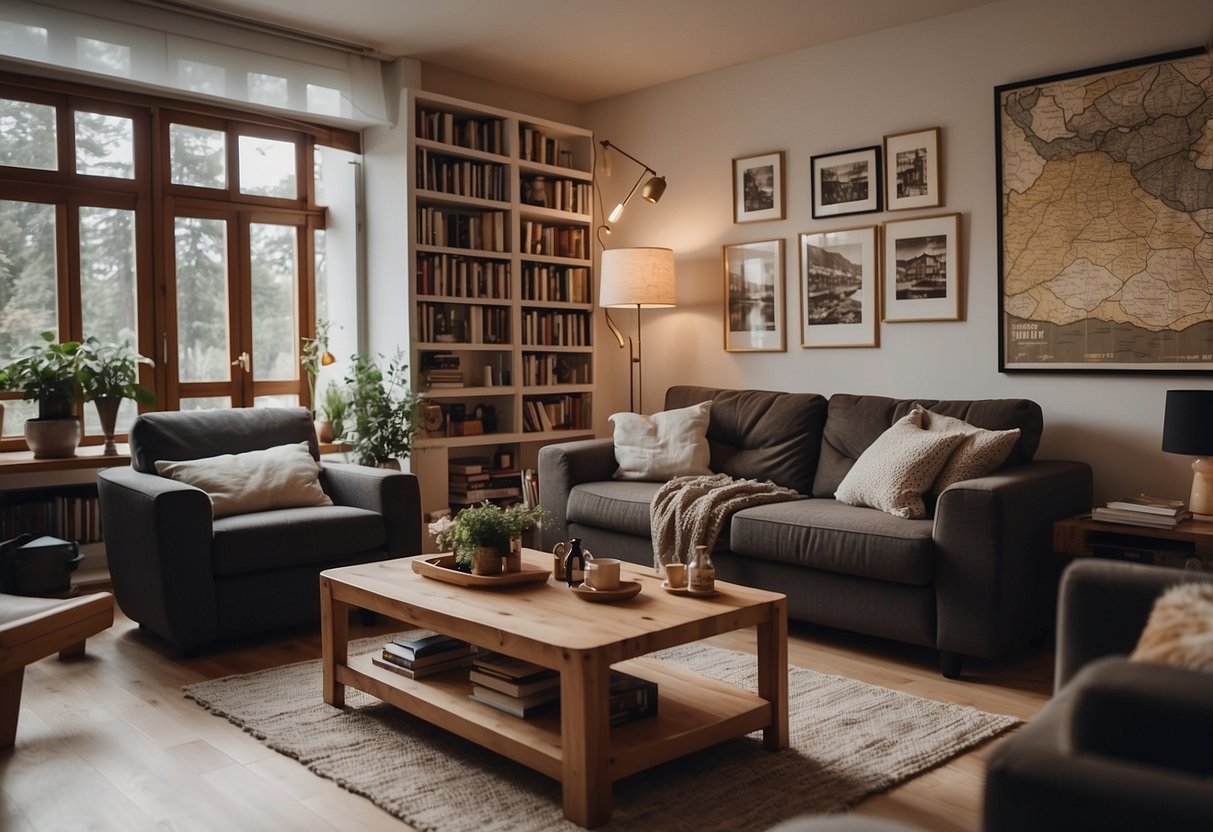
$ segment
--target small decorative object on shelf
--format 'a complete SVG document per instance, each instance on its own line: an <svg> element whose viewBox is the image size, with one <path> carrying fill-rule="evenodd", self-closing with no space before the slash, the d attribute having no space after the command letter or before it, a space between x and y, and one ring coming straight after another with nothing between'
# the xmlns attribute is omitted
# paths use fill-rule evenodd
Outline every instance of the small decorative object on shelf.
<svg viewBox="0 0 1213 832"><path fill-rule="evenodd" d="M693 594L710 594L715 592L715 568L710 554L706 546L697 545L687 570L688 591Z"/></svg>

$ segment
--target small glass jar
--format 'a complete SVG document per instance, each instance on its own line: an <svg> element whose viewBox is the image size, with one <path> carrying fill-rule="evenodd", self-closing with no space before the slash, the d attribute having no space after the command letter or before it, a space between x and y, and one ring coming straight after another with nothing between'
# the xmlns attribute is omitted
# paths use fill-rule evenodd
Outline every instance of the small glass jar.
<svg viewBox="0 0 1213 832"><path fill-rule="evenodd" d="M713 562L706 546L697 545L687 568L687 591L692 594L710 594L715 592L715 570Z"/></svg>

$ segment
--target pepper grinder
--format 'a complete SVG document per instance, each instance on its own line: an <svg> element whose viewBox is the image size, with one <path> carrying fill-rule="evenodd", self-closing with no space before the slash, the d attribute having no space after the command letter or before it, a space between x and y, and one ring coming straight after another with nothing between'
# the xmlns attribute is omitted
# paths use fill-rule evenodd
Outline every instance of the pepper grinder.
<svg viewBox="0 0 1213 832"><path fill-rule="evenodd" d="M578 586L584 582L585 559L580 538L571 538L569 549L564 561L564 570L565 578L569 587Z"/></svg>

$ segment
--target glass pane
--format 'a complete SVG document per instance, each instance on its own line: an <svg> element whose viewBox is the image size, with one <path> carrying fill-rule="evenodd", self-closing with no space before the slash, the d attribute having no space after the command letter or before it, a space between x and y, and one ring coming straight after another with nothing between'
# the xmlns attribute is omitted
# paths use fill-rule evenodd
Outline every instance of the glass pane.
<svg viewBox="0 0 1213 832"><path fill-rule="evenodd" d="M184 398L180 399L179 408L182 411L193 411L227 409L231 408L231 400L229 396L213 396L211 397L202 397Z"/></svg>
<svg viewBox="0 0 1213 832"><path fill-rule="evenodd" d="M332 319L330 311L329 296L328 258L326 249L327 239L325 230L321 229L314 232L313 241L315 258L315 279L316 319L328 321Z"/></svg>
<svg viewBox="0 0 1213 832"><path fill-rule="evenodd" d="M56 111L53 106L9 99L0 99L0 165L49 170L57 170L57 148Z"/></svg>
<svg viewBox="0 0 1213 832"><path fill-rule="evenodd" d="M88 38L76 38L78 65L83 69L104 73L129 77L131 73L131 50L129 46Z"/></svg>
<svg viewBox="0 0 1213 832"><path fill-rule="evenodd" d="M17 23L9 21L0 21L0 53L9 56L31 59L46 62L48 53L48 30L42 27Z"/></svg>
<svg viewBox="0 0 1213 832"><path fill-rule="evenodd" d="M288 93L288 83L286 78L267 74L250 72L247 76L248 101L265 105L282 107L286 106Z"/></svg>
<svg viewBox="0 0 1213 832"><path fill-rule="evenodd" d="M295 143L248 136L239 136L240 191L244 194L283 198L297 198Z"/></svg>
<svg viewBox="0 0 1213 832"><path fill-rule="evenodd" d="M177 64L178 83L182 88L210 95L223 96L225 92L225 71L223 67L199 61L184 59L178 59Z"/></svg>
<svg viewBox="0 0 1213 832"><path fill-rule="evenodd" d="M301 369L298 360L299 332L296 318L297 298L297 229L292 226L252 223L249 230L252 283L253 375L254 381L277 380L297 380Z"/></svg>
<svg viewBox="0 0 1213 832"><path fill-rule="evenodd" d="M174 184L212 188L226 188L226 134L221 131L175 123L169 125L171 177Z"/></svg>
<svg viewBox="0 0 1213 832"><path fill-rule="evenodd" d="M104 176L128 179L134 179L133 122L131 118L79 111L75 113L76 172L80 174Z"/></svg>
<svg viewBox="0 0 1213 832"><path fill-rule="evenodd" d="M278 395L270 395L256 396L254 399L254 407L263 408L274 408L295 407L300 406L299 397L297 394L280 394Z"/></svg>
<svg viewBox="0 0 1213 832"><path fill-rule="evenodd" d="M228 381L230 377L228 304L227 223L223 220L191 218L177 218L175 224L177 329L178 345L178 377L181 382Z"/></svg>
<svg viewBox="0 0 1213 832"><path fill-rule="evenodd" d="M119 408L115 424L115 434L128 433L130 428L138 414L138 406L133 400L124 399ZM104 436L95 404L86 403L82 405L85 417L85 434L93 436Z"/></svg>
<svg viewBox="0 0 1213 832"><path fill-rule="evenodd" d="M109 342L138 344L135 245L135 212L129 210L92 207L81 207L79 223L82 313L84 334Z"/></svg>
<svg viewBox="0 0 1213 832"><path fill-rule="evenodd" d="M0 361L5 363L18 347L40 341L40 333L47 330L58 331L55 205L0 199Z"/></svg>
<svg viewBox="0 0 1213 832"><path fill-rule="evenodd" d="M17 437L23 437L25 421L38 417L38 405L37 401L31 401L7 399L3 401L5 410L3 430L3 436L8 438Z"/></svg>

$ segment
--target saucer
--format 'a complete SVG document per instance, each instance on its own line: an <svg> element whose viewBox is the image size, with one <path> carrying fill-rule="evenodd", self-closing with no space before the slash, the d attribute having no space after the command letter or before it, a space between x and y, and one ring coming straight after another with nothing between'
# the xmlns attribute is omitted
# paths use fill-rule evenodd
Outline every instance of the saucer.
<svg viewBox="0 0 1213 832"><path fill-rule="evenodd" d="M639 581L622 581L617 589L609 590L597 590L583 584L570 588L577 597L590 602L615 602L627 600L640 593L642 586Z"/></svg>
<svg viewBox="0 0 1213 832"><path fill-rule="evenodd" d="M666 582L662 582L661 587L667 592L678 595L686 595L694 597L711 597L716 595L717 591L713 589L711 592L691 592L688 586L676 587L671 586Z"/></svg>

